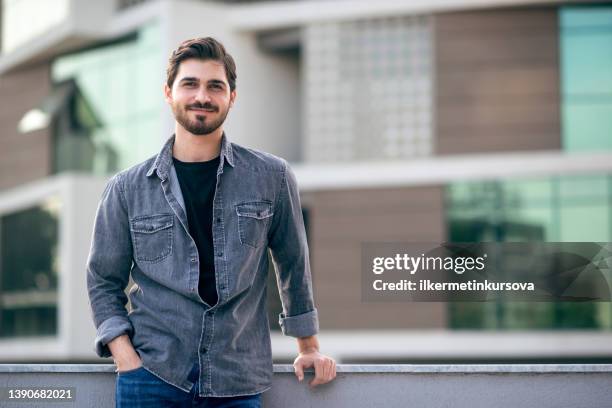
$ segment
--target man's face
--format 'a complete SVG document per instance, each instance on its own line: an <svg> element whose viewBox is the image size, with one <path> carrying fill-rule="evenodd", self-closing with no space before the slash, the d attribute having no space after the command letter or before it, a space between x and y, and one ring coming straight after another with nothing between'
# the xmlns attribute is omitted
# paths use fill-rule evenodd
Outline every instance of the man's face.
<svg viewBox="0 0 612 408"><path fill-rule="evenodd" d="M211 60L189 59L181 62L174 82L171 89L165 84L165 97L167 102L171 107L176 120L184 129L195 135L207 135L219 128L224 122L229 110L233 105L236 94L236 90L231 92L223 64L218 61Z"/></svg>

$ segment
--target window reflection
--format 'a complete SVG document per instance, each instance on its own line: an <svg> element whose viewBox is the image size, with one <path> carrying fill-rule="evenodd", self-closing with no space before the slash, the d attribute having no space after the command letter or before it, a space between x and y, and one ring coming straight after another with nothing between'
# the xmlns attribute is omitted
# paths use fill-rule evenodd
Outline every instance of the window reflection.
<svg viewBox="0 0 612 408"><path fill-rule="evenodd" d="M52 63L52 77L56 92L67 84L74 83L73 98L67 98L62 115L56 118L53 130L55 155L54 171L77 170L102 175L110 174L147 159L158 151L164 139L160 133L163 103L161 88L164 82L163 58L159 48L159 31L157 23L152 23L135 33L107 44L101 44L96 47L61 56Z"/></svg>
<svg viewBox="0 0 612 408"><path fill-rule="evenodd" d="M457 183L448 187L446 191L448 235L451 242L522 242L537 241L560 242L610 242L612 238L612 176L598 176L594 175L511 181ZM449 326L458 329L608 329L612 328L611 304L605 302L591 303L499 302L481 303L449 303Z"/></svg>
<svg viewBox="0 0 612 408"><path fill-rule="evenodd" d="M612 139L609 134L612 127L612 54L612 7L608 6L574 6L561 8L559 16L561 56L560 64L562 97L563 145L566 150L577 151L590 151L602 149L612 149Z"/></svg>
<svg viewBox="0 0 612 408"><path fill-rule="evenodd" d="M51 335L56 334L58 322L57 316L58 308L57 290L58 286L58 221L60 204L58 198L51 198L40 205L0 216L0 338L13 337Z"/></svg>

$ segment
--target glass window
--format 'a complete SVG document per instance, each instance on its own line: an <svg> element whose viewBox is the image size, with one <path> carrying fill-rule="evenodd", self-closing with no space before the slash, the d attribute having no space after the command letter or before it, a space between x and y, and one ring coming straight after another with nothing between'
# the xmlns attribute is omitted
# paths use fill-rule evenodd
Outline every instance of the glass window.
<svg viewBox="0 0 612 408"><path fill-rule="evenodd" d="M566 242L610 242L612 238L612 175L594 175L492 182L469 182L450 185L446 190L448 237L454 242L480 242L487 241L510 242L533 241ZM595 303L547 303L501 302L485 303L449 303L449 323L451 328L466 329L612 329L612 304L603 302Z"/></svg>
<svg viewBox="0 0 612 408"><path fill-rule="evenodd" d="M573 6L561 8L559 16L561 57L560 65L561 77L563 146L567 151L591 151L601 149L612 149L612 80L612 17L612 7L592 6L588 7Z"/></svg>
<svg viewBox="0 0 612 408"><path fill-rule="evenodd" d="M58 221L60 205L59 198L50 198L40 205L0 216L0 337L14 337L52 335L57 333L58 319L58 299L57 295L58 281Z"/></svg>
<svg viewBox="0 0 612 408"><path fill-rule="evenodd" d="M63 56L55 60L52 65L52 77L56 85L72 79L76 83L81 99L81 104L88 107L99 126L76 130L70 121L56 120L53 130L57 148L60 140L72 146L82 143L85 138L93 147L94 152L87 168L76 162L78 155L68 148L56 152L56 171L79 169L99 174L112 173L142 161L156 153L164 139L160 133L163 104L162 86L164 82L164 71L159 44L159 28L157 22L143 28L134 35L117 42Z"/></svg>

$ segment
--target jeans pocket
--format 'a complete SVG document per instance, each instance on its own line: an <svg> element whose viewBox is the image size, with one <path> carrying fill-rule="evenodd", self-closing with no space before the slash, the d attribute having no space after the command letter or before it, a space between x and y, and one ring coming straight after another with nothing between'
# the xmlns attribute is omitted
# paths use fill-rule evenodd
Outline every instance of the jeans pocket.
<svg viewBox="0 0 612 408"><path fill-rule="evenodd" d="M122 371L117 371L117 375L119 376L123 376L135 374L142 370L145 370L143 366L142 365L138 367L133 369Z"/></svg>
<svg viewBox="0 0 612 408"><path fill-rule="evenodd" d="M134 252L134 257L137 261L146 262L160 262L169 256L172 251L173 214L158 214L136 217L130 221L130 228L132 232Z"/></svg>
<svg viewBox="0 0 612 408"><path fill-rule="evenodd" d="M269 223L273 215L272 207L272 203L268 201L255 201L240 203L235 206L238 217L238 225L240 242L245 245L257 248L263 245L266 241Z"/></svg>

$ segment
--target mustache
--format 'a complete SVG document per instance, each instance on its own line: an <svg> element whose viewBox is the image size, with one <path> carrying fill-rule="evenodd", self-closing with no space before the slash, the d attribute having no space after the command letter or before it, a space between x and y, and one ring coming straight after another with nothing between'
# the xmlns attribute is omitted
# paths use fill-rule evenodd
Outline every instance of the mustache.
<svg viewBox="0 0 612 408"><path fill-rule="evenodd" d="M187 109L194 109L192 108L200 109L204 109L218 111L218 106L208 103L201 104L199 103L195 103L193 104L187 105Z"/></svg>

